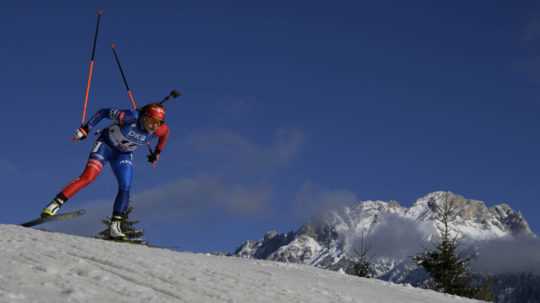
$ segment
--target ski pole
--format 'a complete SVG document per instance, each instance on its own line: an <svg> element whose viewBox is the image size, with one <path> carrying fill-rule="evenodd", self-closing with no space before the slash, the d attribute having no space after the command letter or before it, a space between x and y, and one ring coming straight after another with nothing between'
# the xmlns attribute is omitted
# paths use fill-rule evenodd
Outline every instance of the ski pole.
<svg viewBox="0 0 540 303"><path fill-rule="evenodd" d="M123 69L116 51L116 44L112 43L112 49L114 56L116 62L120 71L122 78L128 94L128 96L131 102L133 109L137 109L137 105L133 94L127 82L127 80Z"/></svg>
<svg viewBox="0 0 540 303"><path fill-rule="evenodd" d="M93 72L95 61L96 45L98 36L101 17L103 14L103 10L99 10L97 13L97 21L96 28L94 36L92 49L90 61L89 66L89 70L87 79L87 83L85 91L85 95L84 99L82 117L81 124L84 124L86 120L87 107L88 103L90 87L91 87L91 83L93 75Z"/></svg>

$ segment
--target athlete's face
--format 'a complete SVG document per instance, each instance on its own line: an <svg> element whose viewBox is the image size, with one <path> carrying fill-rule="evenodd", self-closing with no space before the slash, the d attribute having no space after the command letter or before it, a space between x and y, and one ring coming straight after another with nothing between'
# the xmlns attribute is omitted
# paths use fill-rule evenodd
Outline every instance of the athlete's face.
<svg viewBox="0 0 540 303"><path fill-rule="evenodd" d="M147 131L151 133L155 132L163 123L161 120L157 119L147 116L143 116L142 121L143 126L145 129Z"/></svg>

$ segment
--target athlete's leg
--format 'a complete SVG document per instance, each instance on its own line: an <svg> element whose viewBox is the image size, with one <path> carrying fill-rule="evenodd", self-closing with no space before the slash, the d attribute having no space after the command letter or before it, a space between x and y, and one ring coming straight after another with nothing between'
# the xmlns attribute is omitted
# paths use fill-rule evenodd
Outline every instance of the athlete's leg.
<svg viewBox="0 0 540 303"><path fill-rule="evenodd" d="M84 170L80 176L72 181L59 193L56 196L42 211L42 216L50 216L56 214L60 208L69 198L73 197L76 193L89 184L101 173L103 166L109 159L111 155L111 149L104 143L100 141L96 141L90 155Z"/></svg>
<svg viewBox="0 0 540 303"><path fill-rule="evenodd" d="M73 180L53 199L62 204L72 197L78 192L89 184L93 182L103 169L103 165L108 161L111 155L111 148L106 144L100 141L95 142L83 172L79 177Z"/></svg>
<svg viewBox="0 0 540 303"><path fill-rule="evenodd" d="M111 153L111 149L104 143L100 141L96 141L88 160L87 164L84 170L80 176L75 179L62 190L60 194L62 194L68 199L72 197L79 191L94 181L101 172L106 161L109 160Z"/></svg>
<svg viewBox="0 0 540 303"><path fill-rule="evenodd" d="M113 217L117 217L124 216L129 206L130 190L132 182L133 176L133 153L119 153L110 163L117 180L118 184L118 192L115 201L113 209Z"/></svg>

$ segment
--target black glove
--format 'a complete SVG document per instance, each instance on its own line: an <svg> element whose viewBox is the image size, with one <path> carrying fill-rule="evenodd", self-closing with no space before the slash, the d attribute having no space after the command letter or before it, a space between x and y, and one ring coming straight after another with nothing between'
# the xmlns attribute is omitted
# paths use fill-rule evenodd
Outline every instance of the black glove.
<svg viewBox="0 0 540 303"><path fill-rule="evenodd" d="M156 152L151 152L147 157L149 163L154 164L158 161L160 157L160 152L158 151L154 151Z"/></svg>

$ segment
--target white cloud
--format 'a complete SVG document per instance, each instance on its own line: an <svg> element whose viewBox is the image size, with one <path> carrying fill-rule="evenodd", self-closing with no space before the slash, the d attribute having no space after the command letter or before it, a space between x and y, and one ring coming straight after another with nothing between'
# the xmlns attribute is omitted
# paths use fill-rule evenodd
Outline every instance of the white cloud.
<svg viewBox="0 0 540 303"><path fill-rule="evenodd" d="M299 152L305 140L305 136L303 132L297 129L281 129L276 132L275 137L275 142L272 148L279 158L281 160L287 162L294 158Z"/></svg>
<svg viewBox="0 0 540 303"><path fill-rule="evenodd" d="M265 175L265 171L270 172L287 164L298 155L304 142L304 135L301 130L293 129L280 129L276 131L270 143L266 145L254 142L246 137L236 132L225 129L214 129L198 131L190 135L187 141L189 147L193 149L199 157L204 157L207 161L213 163L221 171L233 171L237 173L244 172L252 173L257 172Z"/></svg>
<svg viewBox="0 0 540 303"><path fill-rule="evenodd" d="M383 214L384 218L380 218L380 224L376 224L371 232L367 236L367 240L370 245L369 255L376 257L388 257L407 258L417 254L426 248L431 248L426 241L426 227L411 219L406 218L393 214ZM430 230L428 233L434 231Z"/></svg>
<svg viewBox="0 0 540 303"><path fill-rule="evenodd" d="M294 202L294 209L297 215L298 215L304 219L308 219L312 217L326 212L335 209L351 204L358 201L358 198L356 194L348 190L343 190L339 189L335 190L324 189L316 185L309 181L307 181L302 186L300 190L295 195Z"/></svg>
<svg viewBox="0 0 540 303"><path fill-rule="evenodd" d="M143 222L149 222L156 220L163 222L169 222L183 218L192 217L199 213L203 213L211 210L220 212L224 215L237 216L250 216L263 214L269 212L272 193L271 187L266 185L248 185L231 183L219 177L207 176L200 176L193 178L179 179L168 184L156 187L137 194L132 195L132 201L130 205L134 207L134 218ZM113 207L111 200L102 200L90 201L76 205L70 205L70 209L84 208L87 212L83 217L48 226L52 230L87 236L94 236L99 231L104 229L105 225L101 222L103 218L111 215Z"/></svg>
<svg viewBox="0 0 540 303"><path fill-rule="evenodd" d="M515 238L510 237L472 243L465 241L458 242L459 251L466 256L472 254L472 244L478 253L477 257L470 261L473 271L494 274L530 272L540 275L540 238L527 237ZM409 258L418 254L424 250L431 250L435 248L437 242L426 242L426 236L434 232L433 227L428 223L422 224L418 222L392 214L387 214L365 237L364 243L369 246L368 257L388 257ZM355 248L359 250L362 240L361 235L350 235L348 239L351 252Z"/></svg>
<svg viewBox="0 0 540 303"><path fill-rule="evenodd" d="M132 204L135 208L134 217L145 222L157 219L168 221L189 217L209 211L221 211L224 215L237 216L251 216L263 214L271 211L272 189L271 182L263 176L270 176L276 169L285 165L298 154L303 142L303 133L298 130L283 129L276 131L269 145L253 143L244 136L229 130L218 129L216 130L198 131L189 137L188 144L194 151L196 171L204 171L204 174L199 173L194 177L177 179L169 183L152 188L139 193L132 192ZM112 200L79 204L89 212L75 224L66 223L62 230L74 230L74 233L88 235L103 227L100 220L112 213Z"/></svg>
<svg viewBox="0 0 540 303"><path fill-rule="evenodd" d="M176 218L202 211L206 211L210 209L223 211L224 213L232 215L251 215L260 213L268 210L272 192L271 187L266 185L254 185L236 184L228 182L222 178L213 176L198 176L200 177L179 179L171 183L148 190L134 196L133 199L139 213L148 216L157 216L161 218Z"/></svg>
<svg viewBox="0 0 540 303"><path fill-rule="evenodd" d="M472 264L474 269L481 272L486 272L495 274L506 273L510 273L531 272L540 275L540 239L527 236L518 238L504 238L481 242L478 250L478 256Z"/></svg>

